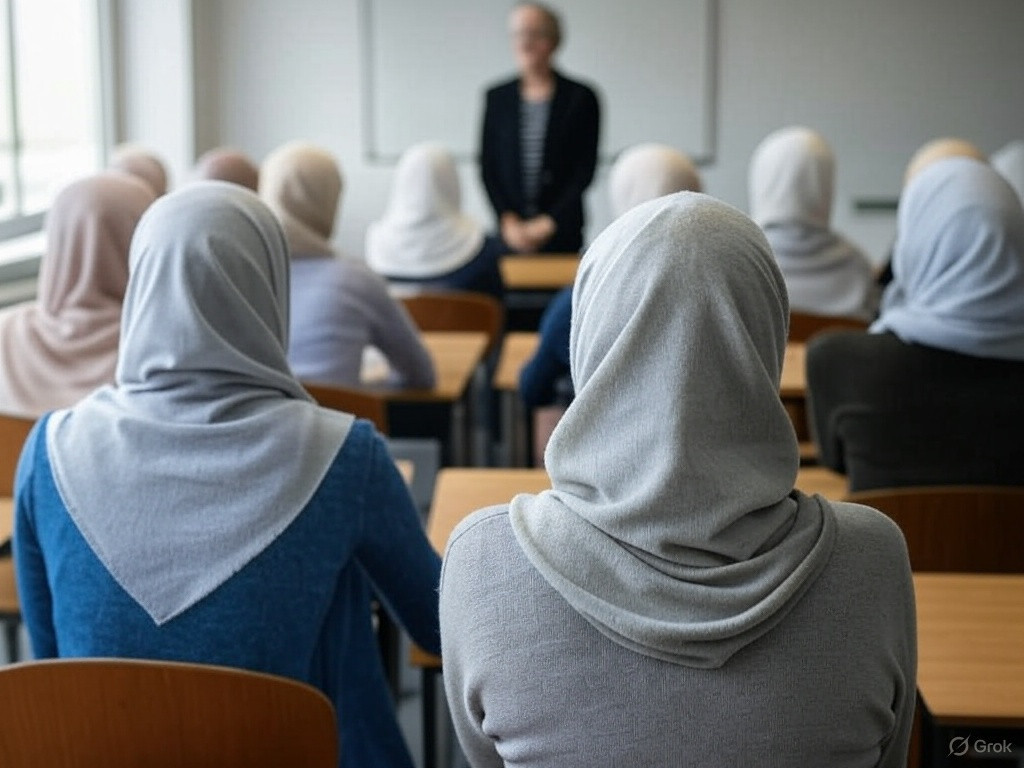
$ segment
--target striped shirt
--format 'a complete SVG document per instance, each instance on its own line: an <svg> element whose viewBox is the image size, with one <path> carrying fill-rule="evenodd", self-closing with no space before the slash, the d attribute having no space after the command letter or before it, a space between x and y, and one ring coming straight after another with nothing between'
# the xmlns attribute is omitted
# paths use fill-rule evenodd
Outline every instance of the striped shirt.
<svg viewBox="0 0 1024 768"><path fill-rule="evenodd" d="M520 121L522 176L526 217L538 214L537 203L543 166L546 133L550 110L550 100L540 101L532 101L522 100L520 112Z"/></svg>

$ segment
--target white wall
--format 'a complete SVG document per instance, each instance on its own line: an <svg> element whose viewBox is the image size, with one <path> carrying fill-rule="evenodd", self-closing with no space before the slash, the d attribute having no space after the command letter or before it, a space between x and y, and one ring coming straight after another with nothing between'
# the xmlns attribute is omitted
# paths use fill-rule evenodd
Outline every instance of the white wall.
<svg viewBox="0 0 1024 768"><path fill-rule="evenodd" d="M191 0L116 0L112 5L117 45L114 70L118 81L115 86L117 104L114 140L137 142L157 150L167 162L172 182L181 179L194 158L195 146L192 57Z"/></svg>
<svg viewBox="0 0 1024 768"><path fill-rule="evenodd" d="M958 134L974 140L987 152L1024 133L1024 100L1019 98L1019 80L1024 68L1024 47L1018 44L1024 24L1024 3L1014 0L965 3L960 0L719 0L719 58L717 158L704 172L708 192L744 209L746 205L746 167L754 146L768 132L784 124L803 123L821 130L835 147L839 160L836 223L878 259L887 248L894 227L892 214L854 214L852 204L857 197L895 197L904 164L919 143L939 135ZM380 214L386 202L391 169L364 159L359 0L120 0L130 10L122 16L122 38L138 41L183 18L191 40L172 39L162 46L129 47L123 92L129 104L126 137L149 142L174 159L220 144L232 144L259 158L284 141L302 137L322 144L339 156L347 182L337 240L349 253L360 254L366 225ZM468 209L490 220L474 167L463 167L464 196ZM603 168L590 195L591 235L608 221ZM593 0L596 13L623 6L622 0ZM176 77L165 68L177 56L182 69ZM444 100L444 83L437 83L436 99ZM453 29L453 40L472 31Z"/></svg>

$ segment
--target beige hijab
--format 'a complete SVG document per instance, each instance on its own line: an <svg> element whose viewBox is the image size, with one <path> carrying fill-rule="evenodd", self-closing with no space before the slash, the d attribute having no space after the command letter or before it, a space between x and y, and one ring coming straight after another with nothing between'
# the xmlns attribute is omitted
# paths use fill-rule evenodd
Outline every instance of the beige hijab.
<svg viewBox="0 0 1024 768"><path fill-rule="evenodd" d="M258 190L259 170L250 158L242 152L228 148L215 148L206 152L199 158L192 174L196 180L221 180L242 186L254 192Z"/></svg>
<svg viewBox="0 0 1024 768"><path fill-rule="evenodd" d="M613 216L617 218L639 204L674 192L685 191L702 192L702 182L698 171L689 156L670 146L653 143L634 145L623 152L615 162L609 176L609 194Z"/></svg>
<svg viewBox="0 0 1024 768"><path fill-rule="evenodd" d="M925 144L916 151L907 166L904 177L904 187L918 174L936 161L952 157L966 157L987 163L987 158L976 145L963 139L946 137L934 140Z"/></svg>
<svg viewBox="0 0 1024 768"><path fill-rule="evenodd" d="M110 160L109 166L111 170L123 172L135 177L146 183L157 197L166 193L168 188L168 178L166 168L158 156L142 147L132 144L123 144L115 148Z"/></svg>
<svg viewBox="0 0 1024 768"><path fill-rule="evenodd" d="M114 380L122 302L128 279L128 254L132 235L141 216L156 197L141 181L119 173L104 173L72 183L58 195L47 217L47 250L41 264L37 300L0 312L0 411L34 418L51 409L70 406L99 386Z"/></svg>
<svg viewBox="0 0 1024 768"><path fill-rule="evenodd" d="M330 241L343 188L343 179L335 157L326 150L308 143L292 142L277 149L264 160L261 168L259 190L260 196L281 222L292 256L328 256L334 254Z"/></svg>

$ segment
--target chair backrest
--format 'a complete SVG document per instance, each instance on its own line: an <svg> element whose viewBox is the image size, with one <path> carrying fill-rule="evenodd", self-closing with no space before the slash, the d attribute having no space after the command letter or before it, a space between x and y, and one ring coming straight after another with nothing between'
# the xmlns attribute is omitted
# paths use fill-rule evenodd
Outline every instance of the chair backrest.
<svg viewBox="0 0 1024 768"><path fill-rule="evenodd" d="M850 494L846 499L876 508L894 520L903 532L907 542L912 569L918 571L989 573L1024 573L1024 487L956 486L932 486L862 491Z"/></svg>
<svg viewBox="0 0 1024 768"><path fill-rule="evenodd" d="M13 496L13 486L15 473L23 444L35 422L33 420L0 414L0 496Z"/></svg>
<svg viewBox="0 0 1024 768"><path fill-rule="evenodd" d="M498 300L489 295L469 292L430 293L426 292L403 297L401 301L421 331L473 331L486 333L488 340L487 354L495 349L504 326L504 308Z"/></svg>
<svg viewBox="0 0 1024 768"><path fill-rule="evenodd" d="M336 768L338 761L337 722L330 701L316 689L293 680L247 671L193 664L117 659L63 659L11 665L0 669L0 766L15 768L44 765L48 768L124 767L257 768Z"/></svg>
<svg viewBox="0 0 1024 768"><path fill-rule="evenodd" d="M855 318L818 315L798 312L790 312L789 334L788 341L793 342L805 342L818 333L827 330L865 330L869 327L869 323Z"/></svg>
<svg viewBox="0 0 1024 768"><path fill-rule="evenodd" d="M303 382L303 386L313 399L323 407L346 412L372 422L381 434L388 435L389 427L387 405L384 399L369 393L341 387Z"/></svg>

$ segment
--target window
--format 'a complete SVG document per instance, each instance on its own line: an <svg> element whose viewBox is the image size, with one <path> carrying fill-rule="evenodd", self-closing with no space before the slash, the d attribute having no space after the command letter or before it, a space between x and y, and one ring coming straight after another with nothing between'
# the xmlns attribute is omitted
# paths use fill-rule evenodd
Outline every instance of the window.
<svg viewBox="0 0 1024 768"><path fill-rule="evenodd" d="M99 3L95 0L0 0L0 240L38 230L43 213L58 190L69 180L97 169L101 164L103 141L98 34Z"/></svg>

